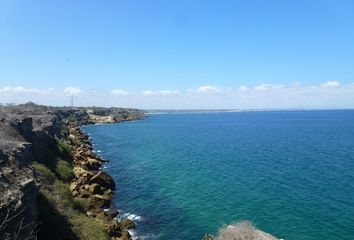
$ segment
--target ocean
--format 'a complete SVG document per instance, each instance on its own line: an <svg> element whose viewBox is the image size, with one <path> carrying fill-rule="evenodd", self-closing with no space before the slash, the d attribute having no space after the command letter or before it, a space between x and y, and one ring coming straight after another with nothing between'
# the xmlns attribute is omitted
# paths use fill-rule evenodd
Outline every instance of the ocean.
<svg viewBox="0 0 354 240"><path fill-rule="evenodd" d="M205 233L216 234L221 226L243 220L249 220L258 228L279 238L298 240L333 239L354 240L354 110L328 110L326 111L282 111L169 114L152 115L144 120L117 124L84 126L81 128L90 135L96 152L109 162L104 169L112 175L117 184L114 203L124 217L128 217L135 220L137 224L136 234L141 235L144 239L175 240L200 240Z"/></svg>

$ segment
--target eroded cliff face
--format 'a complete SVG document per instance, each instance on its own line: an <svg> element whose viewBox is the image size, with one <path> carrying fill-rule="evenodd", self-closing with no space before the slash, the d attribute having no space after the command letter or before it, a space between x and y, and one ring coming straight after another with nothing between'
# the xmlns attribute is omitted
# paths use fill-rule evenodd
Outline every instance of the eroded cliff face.
<svg viewBox="0 0 354 240"><path fill-rule="evenodd" d="M42 157L43 149L45 149L48 143L48 139L56 134L60 134L60 125L57 117L51 113L41 115L19 114L6 113L1 115L0 124L0 190L1 194L0 199L0 238L7 239L24 239L31 236L35 237L36 228L37 208L36 201L38 192L38 188L36 180L36 174L30 164L34 159Z"/></svg>
<svg viewBox="0 0 354 240"><path fill-rule="evenodd" d="M30 104L16 107L9 107L0 113L0 239L37 239L37 235L46 224L41 212L42 203L41 192L43 189L50 192L53 188L49 180L50 178L33 167L33 162L39 162L50 167L51 161L58 163L58 156L62 154L61 158L65 158L65 153L53 149L60 139L68 140L70 134L69 130L74 127L68 125L73 123L76 127L83 124L90 124L99 122L91 116L96 112L87 108L69 109L71 108L52 108ZM119 109L125 115L117 115L109 122L116 122L143 118L144 114L140 111L132 109L127 110ZM72 231L70 224L63 230L67 237L66 239L76 239L80 238ZM71 166L74 156L67 156L67 164ZM107 110L108 114L116 113L118 110ZM49 209L51 215L56 210L54 205L53 209ZM105 116L105 113L101 111L99 116ZM50 239L60 239L57 235ZM72 180L66 179L67 183ZM56 173L60 179L60 174ZM95 178L99 179L100 175ZM77 154L76 158L80 158Z"/></svg>

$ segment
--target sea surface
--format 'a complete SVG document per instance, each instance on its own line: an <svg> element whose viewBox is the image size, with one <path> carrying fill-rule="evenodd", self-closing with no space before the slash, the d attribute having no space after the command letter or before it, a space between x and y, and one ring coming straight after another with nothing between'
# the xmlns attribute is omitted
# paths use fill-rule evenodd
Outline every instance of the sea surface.
<svg viewBox="0 0 354 240"><path fill-rule="evenodd" d="M260 229L279 238L297 240L333 239L344 240L354 240L354 110L337 110L335 111L297 111L169 114L152 115L144 120L117 124L84 126L83 128L91 137L96 151L104 158L111 161L104 167L114 178L117 184L117 189L114 203L122 212L122 216L135 219L137 223L136 233L145 239L178 240L200 240L205 233L215 234L222 225L243 220L250 220Z"/></svg>

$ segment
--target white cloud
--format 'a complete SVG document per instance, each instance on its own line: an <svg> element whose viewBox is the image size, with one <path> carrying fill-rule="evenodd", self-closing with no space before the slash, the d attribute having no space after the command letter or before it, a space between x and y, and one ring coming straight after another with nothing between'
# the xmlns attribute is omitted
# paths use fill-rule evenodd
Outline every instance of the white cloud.
<svg viewBox="0 0 354 240"><path fill-rule="evenodd" d="M20 86L16 87L13 89L13 91L18 93L29 92L29 89L25 89L24 87Z"/></svg>
<svg viewBox="0 0 354 240"><path fill-rule="evenodd" d="M246 86L241 86L238 88L238 92L239 91L243 92L248 91L248 87Z"/></svg>
<svg viewBox="0 0 354 240"><path fill-rule="evenodd" d="M321 84L314 85L308 84L290 83L286 85L264 84L252 87L245 85L233 88L223 88L216 86L205 85L194 89L187 89L179 91L175 90L147 90L140 92L130 92L120 89L114 89L110 92L100 91L83 91L79 88L75 87L69 87L65 89L57 90L50 88L46 89L28 88L21 86L0 86L0 102L16 102L20 103L29 101L33 101L37 103L57 105L65 105L69 103L69 99L67 96L80 94L80 98L76 98L76 105L115 105L117 100L116 96L132 96L130 97L120 97L119 105L128 107L149 108L345 108L354 108L354 83L341 84L335 80Z"/></svg>
<svg viewBox="0 0 354 240"><path fill-rule="evenodd" d="M284 87L283 85L282 85L266 84L263 84L256 86L254 89L258 91L265 91L272 90L276 90L280 89Z"/></svg>
<svg viewBox="0 0 354 240"><path fill-rule="evenodd" d="M329 81L320 85L322 86L320 87L327 88L336 88L340 87L340 83L337 81Z"/></svg>
<svg viewBox="0 0 354 240"><path fill-rule="evenodd" d="M12 88L7 86L6 87L0 88L0 92L8 92L12 90Z"/></svg>
<svg viewBox="0 0 354 240"><path fill-rule="evenodd" d="M11 91L15 93L22 94L28 93L37 94L46 95L44 94L49 94L55 89L53 88L43 89L31 88L27 88L20 86L16 86L18 87L10 88L12 87L7 87L3 88L3 90L9 92Z"/></svg>
<svg viewBox="0 0 354 240"><path fill-rule="evenodd" d="M158 92L160 93L158 94L165 96L167 96L178 95L180 92L176 90L162 90Z"/></svg>
<svg viewBox="0 0 354 240"><path fill-rule="evenodd" d="M206 86L202 86L197 89L196 90L197 93L217 93L221 91L221 89L213 86L207 85Z"/></svg>
<svg viewBox="0 0 354 240"><path fill-rule="evenodd" d="M154 96L156 93L154 91L148 90L144 90L142 93L143 96Z"/></svg>
<svg viewBox="0 0 354 240"><path fill-rule="evenodd" d="M113 95L120 96L126 96L130 93L129 92L119 89L115 89L111 91L112 96Z"/></svg>
<svg viewBox="0 0 354 240"><path fill-rule="evenodd" d="M171 96L180 94L180 91L174 90L166 90L154 91L150 90L146 90L142 92L142 95L147 97L152 96Z"/></svg>
<svg viewBox="0 0 354 240"><path fill-rule="evenodd" d="M65 94L70 95L77 95L81 93L83 91L79 88L75 87L69 87L71 86L67 87L64 91Z"/></svg>

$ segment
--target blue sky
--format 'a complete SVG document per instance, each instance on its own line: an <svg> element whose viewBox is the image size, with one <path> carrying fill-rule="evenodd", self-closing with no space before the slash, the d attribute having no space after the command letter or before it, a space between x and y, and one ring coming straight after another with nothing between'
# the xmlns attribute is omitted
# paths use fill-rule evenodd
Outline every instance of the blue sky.
<svg viewBox="0 0 354 240"><path fill-rule="evenodd" d="M34 1L0 0L0 102L6 102L34 100L41 103L56 105L69 104L67 95L76 94L76 103L81 105L128 106L144 108L290 108L297 107L320 108L354 108L354 0L289 1L280 0L220 1L156 1Z"/></svg>

